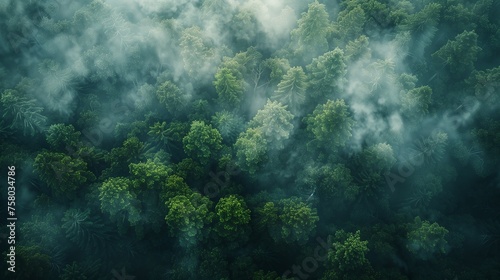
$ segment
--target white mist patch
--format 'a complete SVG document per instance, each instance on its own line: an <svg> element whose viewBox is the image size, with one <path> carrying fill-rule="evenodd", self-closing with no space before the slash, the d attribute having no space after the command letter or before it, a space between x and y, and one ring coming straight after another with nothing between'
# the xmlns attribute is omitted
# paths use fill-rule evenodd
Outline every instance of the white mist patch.
<svg viewBox="0 0 500 280"><path fill-rule="evenodd" d="M287 1L281 0L268 1L258 0L252 0L243 3L241 7L242 9L246 9L252 12L260 24L262 30L267 36L267 41L271 40L269 43L274 46L281 42L289 36L290 32L294 27L298 19L294 9L287 5Z"/></svg>
<svg viewBox="0 0 500 280"><path fill-rule="evenodd" d="M389 118L389 126L391 131L396 132L402 132L403 126L403 121L401 117L398 113L393 113Z"/></svg>

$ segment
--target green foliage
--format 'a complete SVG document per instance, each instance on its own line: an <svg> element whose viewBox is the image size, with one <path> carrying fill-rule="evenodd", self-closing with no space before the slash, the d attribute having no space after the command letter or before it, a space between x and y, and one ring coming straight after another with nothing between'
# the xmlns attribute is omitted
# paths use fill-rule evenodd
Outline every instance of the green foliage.
<svg viewBox="0 0 500 280"><path fill-rule="evenodd" d="M89 209L83 210L71 208L64 213L64 216L61 221L62 223L62 228L65 232L66 237L77 245L82 249L87 249L95 251L106 248L106 244L111 238L112 233L100 219L99 216L95 217L95 212L92 216Z"/></svg>
<svg viewBox="0 0 500 280"><path fill-rule="evenodd" d="M38 279L43 280L48 279L52 279L51 266L51 257L41 251L40 247L36 246L21 246L16 246L16 265L15 269L16 279ZM5 270L4 274L6 280L12 276L12 272ZM4 254L4 258L7 259L7 258ZM22 267L25 269L18 269Z"/></svg>
<svg viewBox="0 0 500 280"><path fill-rule="evenodd" d="M417 34L426 30L429 30L429 28L434 28L438 23L440 19L440 14L442 6L437 3L429 3L422 9L416 13L409 15L404 18L400 27L402 30L406 30L414 32Z"/></svg>
<svg viewBox="0 0 500 280"><path fill-rule="evenodd" d="M202 121L193 121L190 130L186 136L182 140L186 154L198 160L203 164L207 164L213 155L215 153L223 147L221 145L222 141L222 137L219 132L210 125Z"/></svg>
<svg viewBox="0 0 500 280"><path fill-rule="evenodd" d="M75 198L77 194L76 191L83 186L95 180L95 176L87 168L87 164L81 158L73 158L62 153L43 151L36 156L34 164L34 167L37 173L40 177L53 191L57 195L65 196L71 198Z"/></svg>
<svg viewBox="0 0 500 280"><path fill-rule="evenodd" d="M279 277L277 273L273 271L274 272L266 272L262 270L257 270L259 271L254 272L253 277L250 279L255 280L278 280L283 278Z"/></svg>
<svg viewBox="0 0 500 280"><path fill-rule="evenodd" d="M311 64L306 67L309 73L309 88L314 96L324 96L336 92L341 84L343 78L346 73L346 65L344 61L344 55L343 51L337 48L332 51L325 53L317 58L314 58Z"/></svg>
<svg viewBox="0 0 500 280"><path fill-rule="evenodd" d="M289 138L294 126L291 122L294 116L286 110L287 106L275 101L268 100L263 109L259 110L252 120L248 123L250 128L258 128L261 130L267 141L271 146L279 149L283 148L283 141Z"/></svg>
<svg viewBox="0 0 500 280"><path fill-rule="evenodd" d="M244 85L241 77L239 78L233 74L231 70L227 68L219 68L215 76L215 80L213 83L216 89L221 104L222 104L228 108L233 108L234 106L238 106L243 96Z"/></svg>
<svg viewBox="0 0 500 280"><path fill-rule="evenodd" d="M180 39L181 55L184 63L184 67L190 76L195 79L200 79L204 71L206 71L209 66L215 55L215 50L209 47L204 41L202 30L197 26L193 26L183 30L182 35Z"/></svg>
<svg viewBox="0 0 500 280"><path fill-rule="evenodd" d="M265 136L263 132L260 128L250 128L240 134L234 146L236 152L236 156L238 165L241 169L246 171L250 173L250 174L254 174L257 170L267 159L267 142Z"/></svg>
<svg viewBox="0 0 500 280"><path fill-rule="evenodd" d="M10 127L11 128L23 131L23 135L29 135L33 136L37 132L44 131L47 117L41 114L44 108L36 105L38 102L34 99L29 99L25 97L19 92L17 90L7 89L2 94L0 98L0 102L3 113L2 118L9 120L11 122Z"/></svg>
<svg viewBox="0 0 500 280"><path fill-rule="evenodd" d="M274 241L279 242L304 244L315 232L316 224L319 220L316 209L294 197L290 198L282 199L277 203L271 202L267 202L256 209L257 224L260 229L266 228Z"/></svg>
<svg viewBox="0 0 500 280"><path fill-rule="evenodd" d="M357 38L357 39L349 41L346 46L344 55L345 57L345 61L349 62L353 62L358 60L364 57L368 58L372 57L371 56L369 45L369 39L366 35L362 35Z"/></svg>
<svg viewBox="0 0 500 280"><path fill-rule="evenodd" d="M185 180L193 178L193 177L197 179L204 175L204 170L200 163L190 158L186 158L184 159L174 166L174 173L185 179Z"/></svg>
<svg viewBox="0 0 500 280"><path fill-rule="evenodd" d="M134 136L129 138L124 141L121 147L117 147L112 149L110 153L106 155L105 160L110 164L110 168L103 172L104 176L123 175L127 173L128 169L130 163L138 162L143 159L144 155L144 151L145 145L138 138Z"/></svg>
<svg viewBox="0 0 500 280"><path fill-rule="evenodd" d="M306 167L303 177L299 181L306 185L307 189L311 189L317 191L321 200L329 201L333 198L340 199L340 201L351 202L356 198L360 191L359 186L354 181L354 179L351 174L351 170L343 164L334 164L336 165L310 166Z"/></svg>
<svg viewBox="0 0 500 280"><path fill-rule="evenodd" d="M281 239L287 243L297 242L301 243L307 241L311 235L315 233L316 224L319 220L316 209L312 208L304 202L302 202L295 198L291 198L289 199L284 199L280 201L281 210L279 215L279 219L281 226Z"/></svg>
<svg viewBox="0 0 500 280"><path fill-rule="evenodd" d="M308 5L308 11L303 13L298 21L298 25L297 28L291 31L291 36L293 41L296 42L296 56L302 56L303 61L307 61L313 57L325 52L328 48L327 38L330 32L331 27L328 14L324 4L320 4L317 0Z"/></svg>
<svg viewBox="0 0 500 280"><path fill-rule="evenodd" d="M363 149L362 155L363 163L370 167L370 169L378 173L385 172L389 170L395 164L396 160L394 156L393 150L391 145L386 143L379 143L371 146L364 150Z"/></svg>
<svg viewBox="0 0 500 280"><path fill-rule="evenodd" d="M75 262L71 263L73 264L67 264L63 270L60 277L61 280L85 280L89 279L85 270L85 269Z"/></svg>
<svg viewBox="0 0 500 280"><path fill-rule="evenodd" d="M185 182L183 178L179 176L174 174L175 175L168 176L168 178L164 184L162 185L162 189L160 193L160 197L162 201L168 202L169 200L170 199L176 196L181 196L189 197L192 193L191 189L189 187Z"/></svg>
<svg viewBox="0 0 500 280"><path fill-rule="evenodd" d="M350 116L348 108L343 99L329 100L325 104L321 104L316 107L313 113L304 118L304 121L307 125L307 130L313 133L313 134L316 139L329 145L333 148L344 146L352 135L351 132L354 122Z"/></svg>
<svg viewBox="0 0 500 280"><path fill-rule="evenodd" d="M167 179L172 172L172 169L168 167L163 164L155 162L151 160L147 160L147 162L141 162L136 164L132 163L129 166L130 173L135 181L138 185L147 189L159 189L160 187Z"/></svg>
<svg viewBox="0 0 500 280"><path fill-rule="evenodd" d="M177 115L179 113L183 110L187 103L186 95L171 81L166 81L159 85L156 91L156 95L158 100L162 105L166 107L167 111L173 115Z"/></svg>
<svg viewBox="0 0 500 280"><path fill-rule="evenodd" d="M305 94L308 86L307 81L307 77L302 68L298 66L289 69L281 81L278 85L278 87L272 98L277 100L281 103L288 106L293 112L299 110L301 105L305 102Z"/></svg>
<svg viewBox="0 0 500 280"><path fill-rule="evenodd" d="M245 232L248 225L250 221L250 214L251 212L248 208L243 198L233 195L227 197L221 198L215 207L217 223L217 231L220 236L231 240L235 240L239 236Z"/></svg>
<svg viewBox="0 0 500 280"><path fill-rule="evenodd" d="M291 67L289 62L287 59L283 58L269 58L264 61L263 64L270 72L269 75L270 82L274 85L276 85L280 82Z"/></svg>
<svg viewBox="0 0 500 280"><path fill-rule="evenodd" d="M244 127L244 120L239 116L235 114L225 110L217 112L212 117L212 123L214 126L220 133L225 143L234 143L237 137L242 131Z"/></svg>
<svg viewBox="0 0 500 280"><path fill-rule="evenodd" d="M361 7L357 6L354 8L349 10L347 9L339 13L336 23L333 26L333 35L338 38L341 42L346 43L351 40L353 40L360 36L363 30L366 20L366 15L364 11Z"/></svg>
<svg viewBox="0 0 500 280"><path fill-rule="evenodd" d="M354 279L353 275L361 274L360 272L367 269L371 265L365 255L369 252L368 241L361 240L360 234L359 230L354 233L346 233L342 230L340 230L335 233L335 241L331 249L328 254L329 265L333 270L338 271L339 275L345 275L353 277L349 279Z"/></svg>
<svg viewBox="0 0 500 280"><path fill-rule="evenodd" d="M429 111L429 107L432 101L431 97L432 93L432 89L428 86L424 86L412 89L403 95L402 100L402 111L407 117L415 119L419 119L425 116Z"/></svg>
<svg viewBox="0 0 500 280"><path fill-rule="evenodd" d="M135 187L133 183L130 179L121 177L116 177L114 178L110 178L103 182L99 187L99 199L101 203L101 209L104 213L108 213L112 219L116 219L120 214L126 217L131 225L134 225L140 221L140 210L138 207L139 202L133 189Z"/></svg>
<svg viewBox="0 0 500 280"><path fill-rule="evenodd" d="M180 244L185 247L195 246L201 237L205 226L212 221L212 213L210 212L211 204L210 200L197 193L193 193L188 196L182 195L178 195L170 199L165 203L168 209L168 213L165 217L165 221L169 227L171 234L180 238Z"/></svg>
<svg viewBox="0 0 500 280"><path fill-rule="evenodd" d="M448 246L448 244L445 238L449 231L435 222L431 224L429 221L422 221L420 217L416 217L414 221L411 225L407 236L408 240L408 244L406 246L410 252L414 254L418 258L427 259L436 254L442 253L446 253Z"/></svg>
<svg viewBox="0 0 500 280"><path fill-rule="evenodd" d="M82 134L74 129L73 125L58 124L54 124L49 127L46 134L47 134L46 139L53 149L60 150L73 149L78 146L79 137Z"/></svg>
<svg viewBox="0 0 500 280"><path fill-rule="evenodd" d="M474 68L474 63L477 59L478 54L482 49L477 46L478 35L473 31L465 31L456 36L454 40L450 40L431 56L439 58L449 67L451 73L461 74L471 70Z"/></svg>

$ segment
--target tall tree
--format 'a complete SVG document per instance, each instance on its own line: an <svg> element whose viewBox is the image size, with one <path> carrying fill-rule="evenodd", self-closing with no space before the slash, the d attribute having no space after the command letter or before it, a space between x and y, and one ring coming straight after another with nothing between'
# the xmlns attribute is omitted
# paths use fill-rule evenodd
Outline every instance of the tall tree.
<svg viewBox="0 0 500 280"><path fill-rule="evenodd" d="M167 111L173 115L175 115L182 111L186 107L187 103L187 97L175 84L170 81L165 81L157 87L156 94L158 100L167 110Z"/></svg>
<svg viewBox="0 0 500 280"><path fill-rule="evenodd" d="M250 222L250 214L251 212L248 208L243 198L235 195L231 195L220 199L215 208L216 213L217 225L217 231L220 236L226 238L230 240L236 240L240 236L244 234L248 230L247 228Z"/></svg>
<svg viewBox="0 0 500 280"><path fill-rule="evenodd" d="M342 83L342 79L346 73L346 66L343 51L338 48L334 50L326 53L318 57L313 59L312 63L306 67L309 73L309 90L311 91L311 95L315 97L322 97L337 91Z"/></svg>
<svg viewBox="0 0 500 280"><path fill-rule="evenodd" d="M433 256L434 254L445 253L447 249L448 244L445 238L449 231L445 228L436 223L431 223L422 219L417 216L412 224L410 224L410 229L407 236L408 240L407 248L411 253L415 254L417 258L423 259L427 259Z"/></svg>
<svg viewBox="0 0 500 280"><path fill-rule="evenodd" d="M278 148L283 148L283 141L289 138L294 126L291 122L293 118L293 115L287 111L286 106L276 101L268 100L263 109L259 110L253 119L249 122L249 127L256 128L260 128L271 147Z"/></svg>
<svg viewBox="0 0 500 280"><path fill-rule="evenodd" d="M460 75L469 71L473 70L475 61L477 60L477 56L482 49L477 44L478 36L475 31L465 31L456 36L454 40L450 40L431 56L439 58L449 67L450 72L455 73Z"/></svg>
<svg viewBox="0 0 500 280"><path fill-rule="evenodd" d="M318 55L325 52L328 48L328 43L327 38L331 30L331 25L329 20L329 16L327 12L324 4L320 4L317 0L308 5L308 11L303 13L300 19L299 18L297 28L291 31L291 35L292 39L295 44L295 54L302 58L304 61L308 61Z"/></svg>
<svg viewBox="0 0 500 280"><path fill-rule="evenodd" d="M35 157L34 168L40 177L53 191L57 195L70 198L76 198L78 189L92 182L95 178L94 174L88 171L86 162L79 158L73 158L67 155L60 153L45 151L43 151Z"/></svg>
<svg viewBox="0 0 500 280"><path fill-rule="evenodd" d="M277 89L274 94L272 98L277 100L281 103L288 106L292 112L297 112L305 101L305 94L308 86L307 81L307 77L303 70L301 66L297 66L289 69L279 84Z"/></svg>
<svg viewBox="0 0 500 280"><path fill-rule="evenodd" d="M168 211L165 220L172 235L179 238L180 246L189 247L197 244L203 236L204 229L212 220L213 214L210 210L212 202L207 198L198 193L193 193L187 196L183 195L178 195L168 200L166 204Z"/></svg>
<svg viewBox="0 0 500 280"><path fill-rule="evenodd" d="M351 132L354 121L350 116L348 108L343 99L334 100L328 100L325 104L321 104L316 107L313 113L304 118L304 121L307 125L307 130L311 132L317 140L332 146L334 148L345 145L348 139L352 136Z"/></svg>
<svg viewBox="0 0 500 280"><path fill-rule="evenodd" d="M216 89L217 93L219 97L219 102L227 108L233 108L236 106L238 106L243 96L244 88L244 82L241 76L241 74L237 75L233 74L235 72L228 68L219 68L215 76L215 80L213 83Z"/></svg>
<svg viewBox="0 0 500 280"><path fill-rule="evenodd" d="M234 146L236 151L236 154L238 165L241 169L247 171L251 174L254 174L258 169L267 159L267 142L263 132L260 128L250 128L240 134Z"/></svg>
<svg viewBox="0 0 500 280"><path fill-rule="evenodd" d="M203 164L207 164L212 156L215 153L222 148L221 144L222 140L220 133L209 124L205 124L205 122L201 121L193 121L190 129L187 135L182 140L184 147L184 151L190 156L198 160Z"/></svg>

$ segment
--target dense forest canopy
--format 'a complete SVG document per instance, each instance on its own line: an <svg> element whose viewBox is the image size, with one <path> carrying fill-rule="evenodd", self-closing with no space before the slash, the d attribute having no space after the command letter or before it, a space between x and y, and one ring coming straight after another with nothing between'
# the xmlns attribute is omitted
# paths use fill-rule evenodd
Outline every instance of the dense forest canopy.
<svg viewBox="0 0 500 280"><path fill-rule="evenodd" d="M16 201L16 273L3 269L2 279L231 279L246 280L309 279L500 279L500 9L498 0L337 0L333 1L273 0L141 0L19 1L9 0L0 2L0 154L2 186L7 184L8 167L15 166ZM3 259L8 260L7 230L3 225L0 242ZM7 190L2 187L0 211L3 223L7 215Z"/></svg>

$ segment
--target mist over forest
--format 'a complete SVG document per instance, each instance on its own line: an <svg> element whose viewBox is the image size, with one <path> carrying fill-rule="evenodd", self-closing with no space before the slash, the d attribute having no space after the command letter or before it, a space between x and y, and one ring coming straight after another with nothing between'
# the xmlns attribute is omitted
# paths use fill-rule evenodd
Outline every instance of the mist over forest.
<svg viewBox="0 0 500 280"><path fill-rule="evenodd" d="M500 1L488 0L337 0L333 1L269 0L88 0L72 1L54 0L0 1L0 172L2 279L121 280L144 279L274 280L281 279L362 280L403 279L500 279ZM15 207L15 232L3 225L13 215L7 205ZM15 273L7 269L11 257L15 245Z"/></svg>

